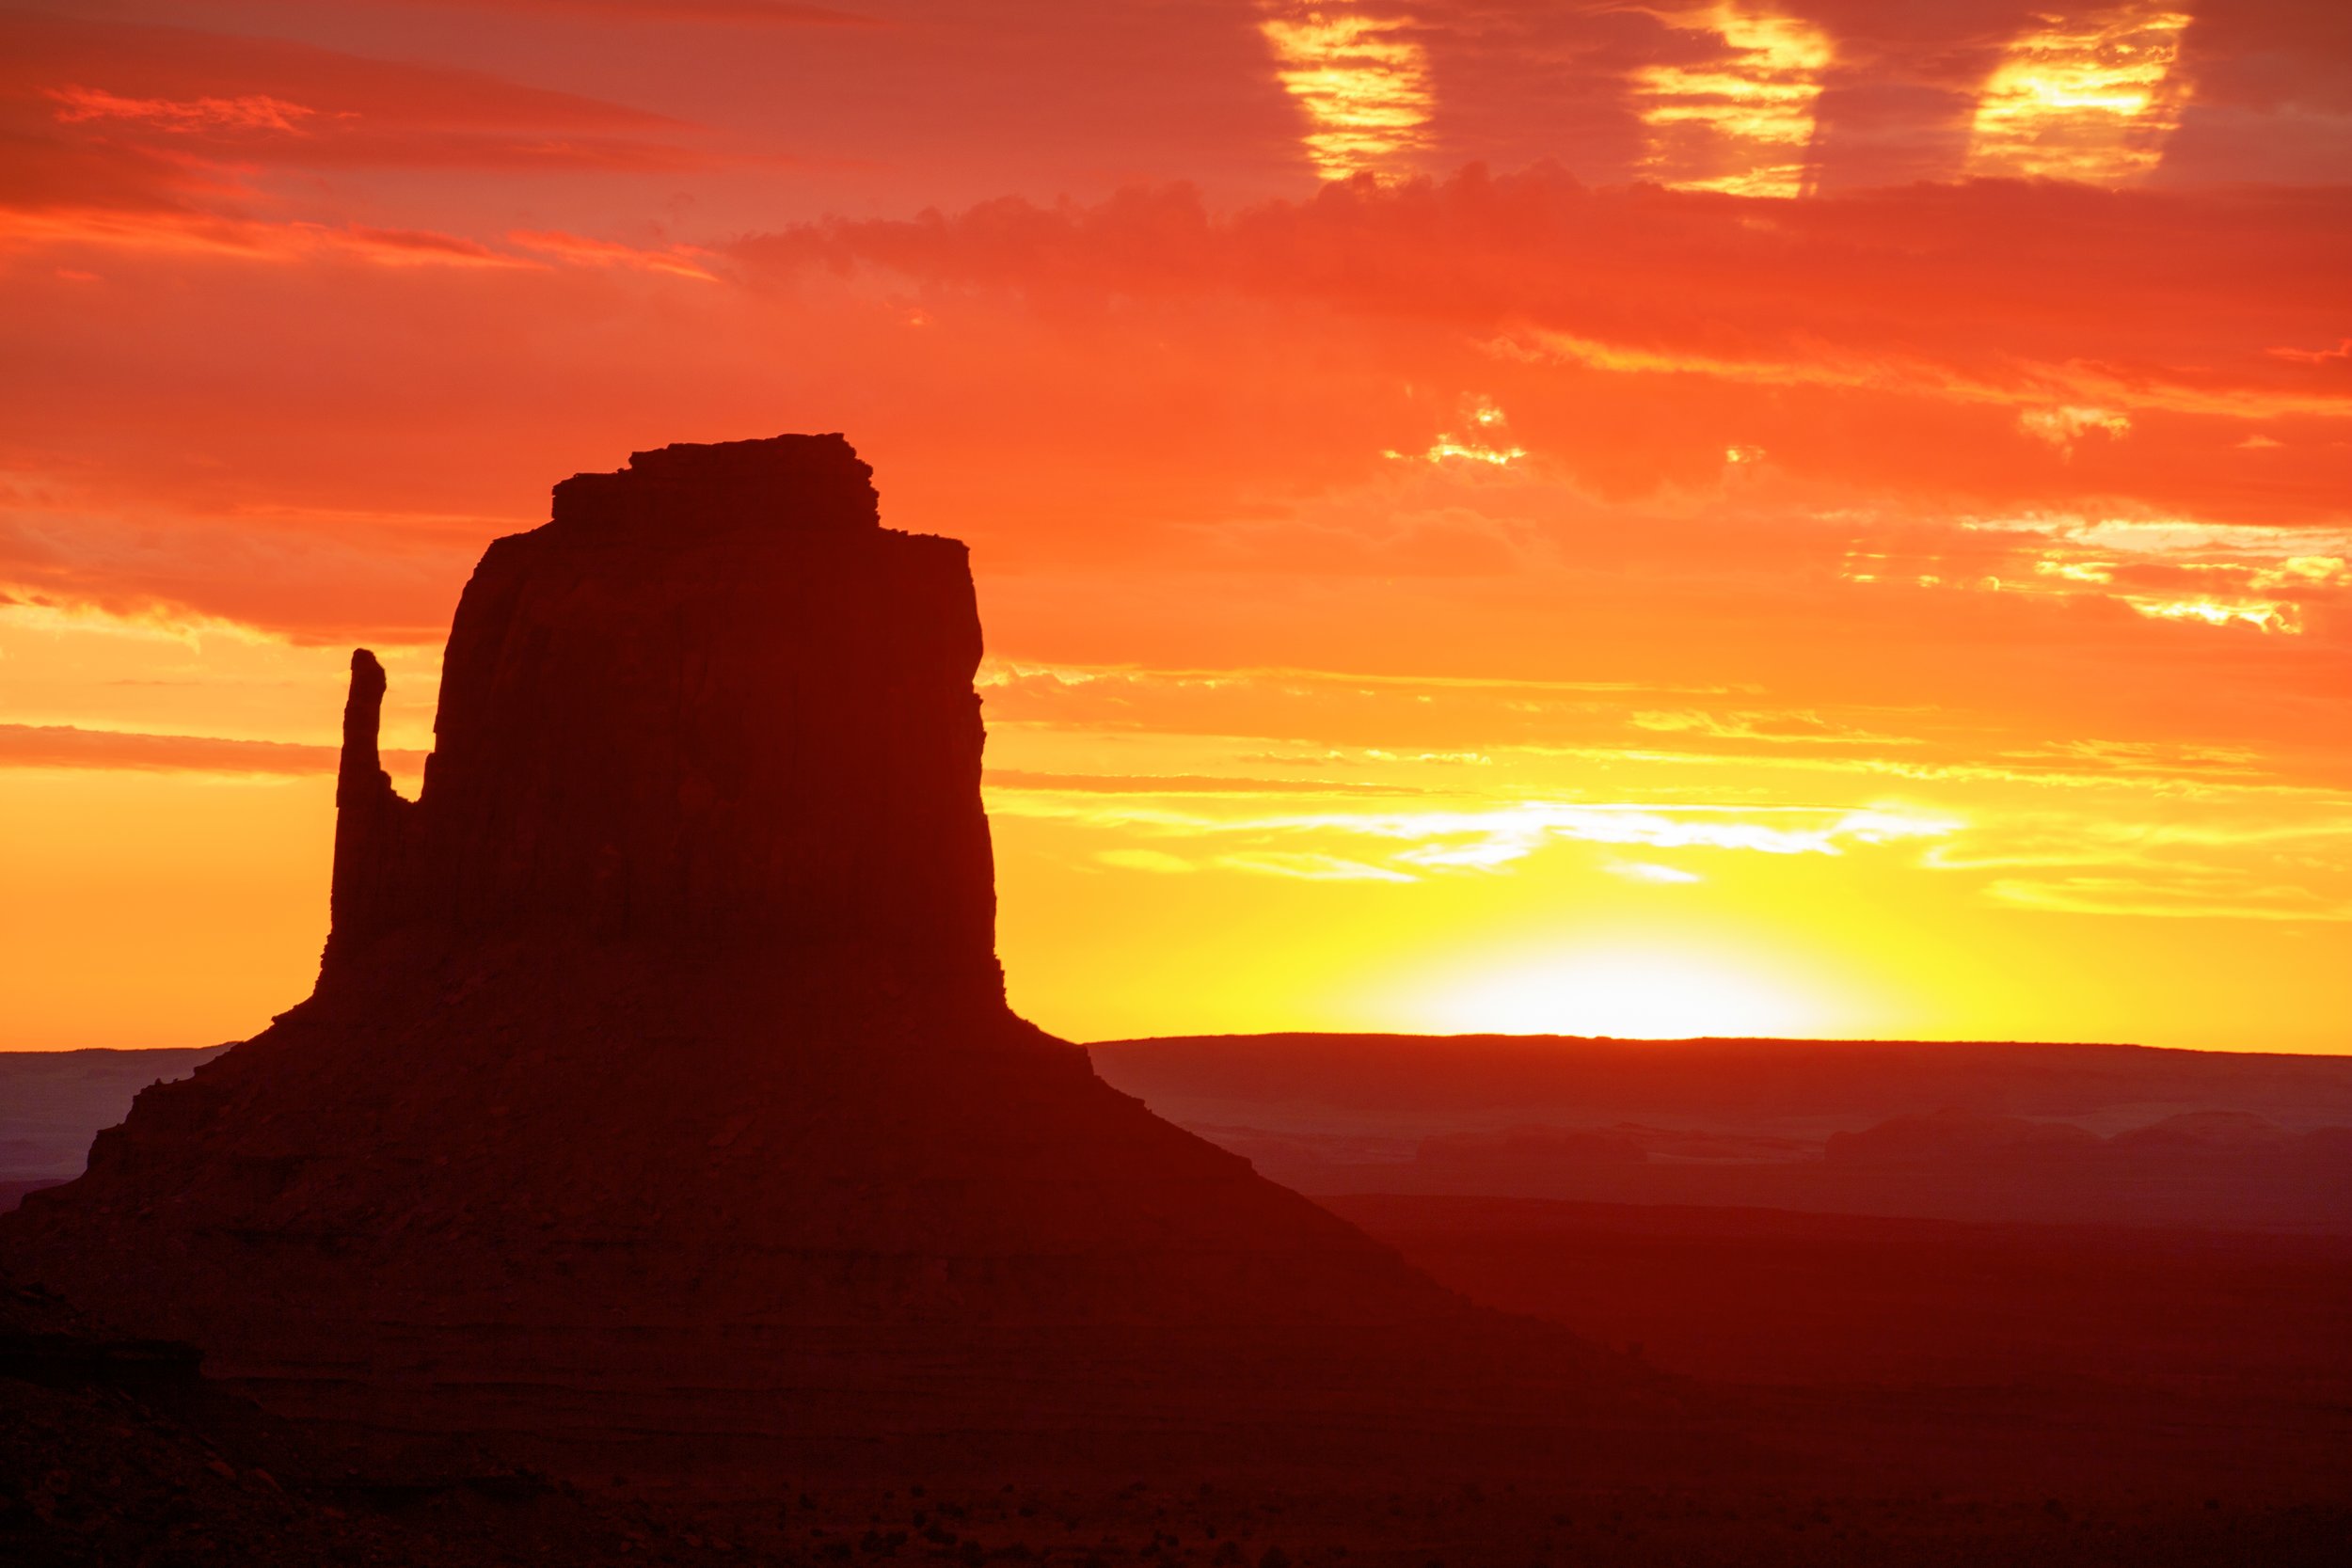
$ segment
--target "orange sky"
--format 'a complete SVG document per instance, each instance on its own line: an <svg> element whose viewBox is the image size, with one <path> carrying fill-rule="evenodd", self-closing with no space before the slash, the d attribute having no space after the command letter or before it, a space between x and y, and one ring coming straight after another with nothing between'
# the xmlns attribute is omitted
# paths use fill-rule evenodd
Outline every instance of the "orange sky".
<svg viewBox="0 0 2352 1568"><path fill-rule="evenodd" d="M659 443L842 429L876 467L888 524L970 540L982 597L1004 952L1017 1006L1070 1036L1304 1026L2094 1038L2265 1050L2352 1050L2352 31L2331 3L1753 5L765 4L765 0L120 3L0 16L0 1048L198 1044L248 1034L307 990L325 927L332 755L348 647L375 646L392 673L386 744L413 789L448 614L485 542L543 520L549 483Z"/></svg>

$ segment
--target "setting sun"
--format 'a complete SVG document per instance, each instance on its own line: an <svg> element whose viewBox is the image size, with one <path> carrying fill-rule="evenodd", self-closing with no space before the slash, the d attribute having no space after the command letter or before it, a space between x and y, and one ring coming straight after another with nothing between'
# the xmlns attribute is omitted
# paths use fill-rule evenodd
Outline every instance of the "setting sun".
<svg viewBox="0 0 2352 1568"><path fill-rule="evenodd" d="M1555 957L1435 984L1413 1020L1416 1026L1437 1033L1541 1034L1667 1039L1716 1037L1761 1037L1815 1036L1836 1029L1836 1010L1811 1002L1758 967L1743 968L1718 958L1634 949L1565 947Z"/></svg>

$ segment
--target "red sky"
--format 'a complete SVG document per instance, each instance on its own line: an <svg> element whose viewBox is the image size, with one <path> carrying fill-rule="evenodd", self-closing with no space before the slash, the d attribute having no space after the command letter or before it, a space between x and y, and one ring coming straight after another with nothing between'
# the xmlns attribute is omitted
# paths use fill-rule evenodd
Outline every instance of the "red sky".
<svg viewBox="0 0 2352 1568"><path fill-rule="evenodd" d="M187 1043L244 1035L304 990L321 934L341 662L362 641L391 667L390 744L421 753L446 619L485 542L544 519L548 484L665 441L842 429L877 467L887 523L969 539L981 582L1006 956L1016 1005L1070 1035L1300 1026L2090 1037L2264 1050L2352 1048L2352 11L2326 4L1277 5L803 5L591 0L253 2L0 12L0 1047Z"/></svg>

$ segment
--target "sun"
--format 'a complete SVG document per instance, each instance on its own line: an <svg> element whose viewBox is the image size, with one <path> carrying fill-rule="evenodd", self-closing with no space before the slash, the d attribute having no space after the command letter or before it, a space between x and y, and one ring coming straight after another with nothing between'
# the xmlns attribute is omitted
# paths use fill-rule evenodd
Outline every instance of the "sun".
<svg viewBox="0 0 2352 1568"><path fill-rule="evenodd" d="M1664 1039L1707 1037L1817 1037L1829 1031L1831 1010L1789 982L1722 956L1642 948L1578 947L1534 958L1521 955L1489 969L1469 966L1427 990L1417 1011L1422 1027L1452 1033L1549 1034Z"/></svg>

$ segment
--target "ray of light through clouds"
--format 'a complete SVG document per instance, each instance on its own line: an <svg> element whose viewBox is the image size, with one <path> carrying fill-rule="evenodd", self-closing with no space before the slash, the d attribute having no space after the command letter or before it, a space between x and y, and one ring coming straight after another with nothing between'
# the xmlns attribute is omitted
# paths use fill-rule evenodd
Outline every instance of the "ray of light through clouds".
<svg viewBox="0 0 2352 1568"><path fill-rule="evenodd" d="M1402 170L1425 145L1434 100L1425 49L1406 34L1405 19L1375 14L1351 0L1307 7L1279 6L1259 24L1278 65L1278 78L1308 121L1303 145L1314 168L1325 180Z"/></svg>
<svg viewBox="0 0 2352 1568"><path fill-rule="evenodd" d="M1472 1028L2097 1038L2280 1050L2352 1047L2352 383L2342 259L2352 245L2352 45L2292 0L2220 8L1496 5L1434 0L968 10L895 0L864 24L649 25L589 5L263 7L187 0L169 28L0 14L0 1045L172 1045L247 1035L315 971L347 651L373 645L390 668L386 761L415 789L451 608L486 541L542 521L550 482L663 441L843 429L875 467L888 525L970 541L991 654L980 673L1008 984L1023 1010L1072 1037L1279 1028Z"/></svg>
<svg viewBox="0 0 2352 1568"><path fill-rule="evenodd" d="M1966 168L1972 175L2062 179L2112 186L2143 178L2156 167L2190 98L2190 86L2178 70L2184 33L2191 26L2191 15L2155 2L2051 14L2011 42L1977 100Z"/></svg>
<svg viewBox="0 0 2352 1568"><path fill-rule="evenodd" d="M1636 73L1642 118L1651 135L1645 172L1670 187L1768 198L1796 198L1811 180L1808 157L1823 75L1836 55L1829 34L1808 22L1736 4L1724 4L1707 11L1676 19L1684 32L1713 36L1721 46L1706 63L1648 65Z"/></svg>

